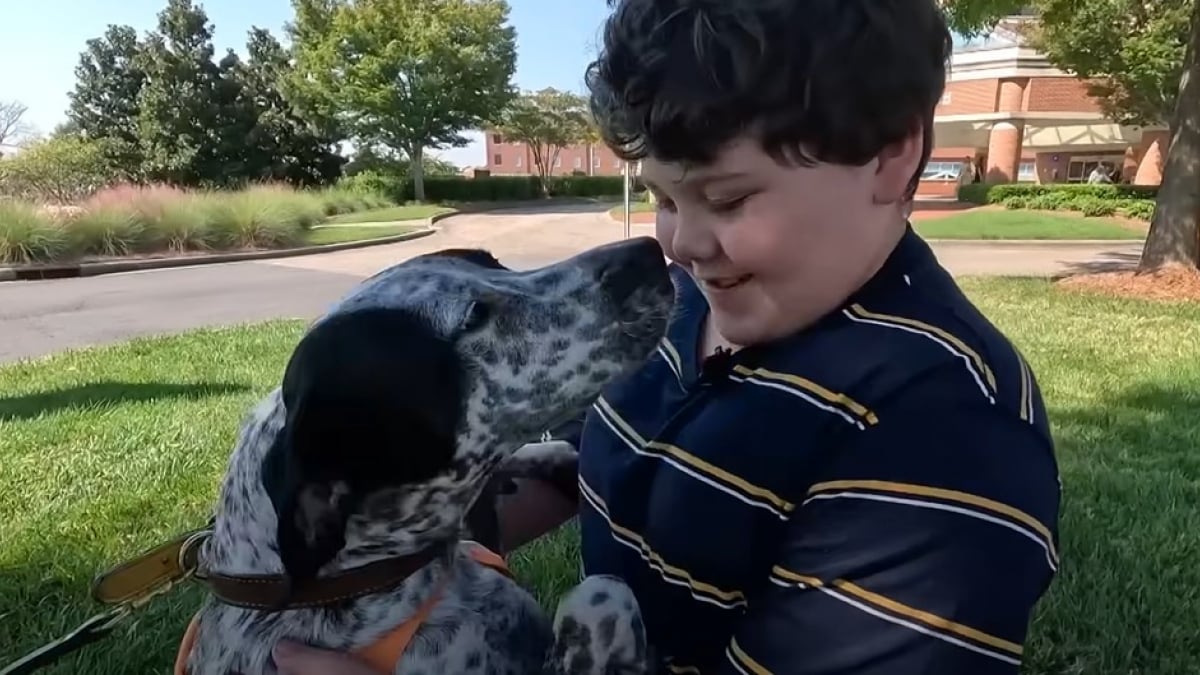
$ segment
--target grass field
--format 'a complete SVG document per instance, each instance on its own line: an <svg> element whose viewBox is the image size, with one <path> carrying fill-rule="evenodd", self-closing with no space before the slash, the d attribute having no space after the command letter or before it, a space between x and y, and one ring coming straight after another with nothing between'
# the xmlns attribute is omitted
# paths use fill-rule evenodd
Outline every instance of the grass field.
<svg viewBox="0 0 1200 675"><path fill-rule="evenodd" d="M1136 240L1145 238L1145 228L1128 225L1112 218L1087 218L1072 213L1023 210L990 209L969 210L951 215L926 219L919 217L914 218L914 228L926 239L966 239L1011 240L1024 239L1047 240ZM634 201L630 207L636 223L652 223L655 204ZM609 216L618 221L623 219L623 206L617 206L609 210Z"/></svg>
<svg viewBox="0 0 1200 675"><path fill-rule="evenodd" d="M1035 617L1024 674L1143 674L1165 675L1193 673L1200 644L1200 535L1200 414L1200 307L1097 298L1056 290L1038 280L966 280L964 287L1025 352L1042 386L1052 416L1065 488L1061 574ZM0 550L0 665L68 630L95 611L86 594L92 574L205 519L243 414L278 378L303 325L298 322L276 322L251 327L209 331L64 354L44 360L0 367ZM166 672L198 593L193 587L154 604L116 634L45 672L126 675ZM519 555L513 566L547 603L570 584L576 575L578 554L572 529Z"/></svg>
<svg viewBox="0 0 1200 675"><path fill-rule="evenodd" d="M914 227L926 239L1001 239L1054 240L1133 240L1144 239L1146 230L1135 228L1109 218L1087 218L1080 216L1038 211L986 209L970 211L928 220L915 220Z"/></svg>
<svg viewBox="0 0 1200 675"><path fill-rule="evenodd" d="M325 222L332 224L377 223L427 219L436 215L453 211L454 209L448 207L430 204L409 204L362 211L335 216Z"/></svg>
<svg viewBox="0 0 1200 675"><path fill-rule="evenodd" d="M364 226L348 225L337 225L339 226L318 227L307 232L305 237L307 245L320 245L358 241L394 236L411 232L420 228L410 225L368 225Z"/></svg>

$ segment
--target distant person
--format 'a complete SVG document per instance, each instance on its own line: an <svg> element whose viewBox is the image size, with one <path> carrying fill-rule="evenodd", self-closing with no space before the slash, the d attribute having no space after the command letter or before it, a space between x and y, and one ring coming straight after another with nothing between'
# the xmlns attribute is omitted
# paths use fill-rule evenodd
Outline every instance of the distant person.
<svg viewBox="0 0 1200 675"><path fill-rule="evenodd" d="M1104 164L1098 164L1091 172L1087 180L1087 184L1105 184L1112 183L1112 179Z"/></svg>

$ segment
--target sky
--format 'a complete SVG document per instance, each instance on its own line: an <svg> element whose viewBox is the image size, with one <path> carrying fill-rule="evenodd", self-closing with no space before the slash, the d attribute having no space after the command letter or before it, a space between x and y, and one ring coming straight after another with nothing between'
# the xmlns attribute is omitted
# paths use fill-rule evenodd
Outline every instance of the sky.
<svg viewBox="0 0 1200 675"><path fill-rule="evenodd" d="M69 91L75 86L74 68L87 39L102 35L109 24L124 24L143 32L152 28L166 0L125 0L116 3L103 0L0 0L6 6L0 21L0 89L0 101L18 100L29 108L24 120L45 134L65 119ZM583 71L596 52L601 24L607 15L607 0L510 0L510 23L517 30L518 54L515 84L528 91L548 87L583 92ZM282 39L284 24L292 18L291 0L198 0L215 28L214 41L219 55L230 47L244 55L245 34L253 27L266 28ZM482 133L475 132L470 146L435 152L460 167L486 164Z"/></svg>

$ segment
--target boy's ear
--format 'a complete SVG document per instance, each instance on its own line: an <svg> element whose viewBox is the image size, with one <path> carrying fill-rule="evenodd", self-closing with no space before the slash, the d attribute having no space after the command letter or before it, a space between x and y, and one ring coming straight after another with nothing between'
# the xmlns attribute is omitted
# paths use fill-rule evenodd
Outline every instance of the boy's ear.
<svg viewBox="0 0 1200 675"><path fill-rule="evenodd" d="M916 185L919 179L918 170L927 154L926 145L932 142L931 136L927 139L926 131L921 124L916 124L908 135L902 139L883 148L877 157L877 162L874 199L876 204L889 204L907 201L914 194Z"/></svg>

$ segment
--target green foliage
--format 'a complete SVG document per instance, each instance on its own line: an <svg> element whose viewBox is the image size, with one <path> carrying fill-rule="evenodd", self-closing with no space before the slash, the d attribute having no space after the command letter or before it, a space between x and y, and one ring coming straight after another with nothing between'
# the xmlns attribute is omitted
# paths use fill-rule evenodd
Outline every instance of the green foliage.
<svg viewBox="0 0 1200 675"><path fill-rule="evenodd" d="M163 185L140 186L120 185L100 191L75 210L56 217L37 210L31 205L0 199L0 263L49 262L147 253L276 248L300 245L310 240L313 226L333 213L346 213L391 205L387 199L372 194L358 194L343 189L297 190L280 184L255 186L239 191L187 191Z"/></svg>
<svg viewBox="0 0 1200 675"><path fill-rule="evenodd" d="M467 145L463 130L486 127L495 113L505 107L513 96L510 80L515 70L515 30L507 24L509 6L502 0L295 0L296 20L288 29L297 53L294 80L307 105L335 117L361 146L378 145L400 152L413 163L414 199L425 200L423 150Z"/></svg>
<svg viewBox="0 0 1200 675"><path fill-rule="evenodd" d="M6 199L0 199L0 262L29 263L53 259L66 249L67 243L65 232L53 219L29 204Z"/></svg>
<svg viewBox="0 0 1200 675"><path fill-rule="evenodd" d="M1118 212L1123 215L1132 218L1149 221L1152 219L1155 211L1155 202L1152 200L1124 200L1118 208Z"/></svg>
<svg viewBox="0 0 1200 675"><path fill-rule="evenodd" d="M389 148L367 146L356 151L352 159L344 166L343 173L347 176L352 176L366 171L370 171L404 177L410 175L412 164L410 160L401 153ZM453 164L436 156L425 155L422 159L424 176L460 176L460 168Z"/></svg>
<svg viewBox="0 0 1200 675"><path fill-rule="evenodd" d="M561 148L590 140L592 135L586 100L577 94L548 88L535 92L524 92L504 110L496 130L505 137L522 142L531 150L534 163L546 194L551 192L549 177Z"/></svg>
<svg viewBox="0 0 1200 675"><path fill-rule="evenodd" d="M334 151L338 138L326 133L287 96L290 69L288 52L265 30L255 29L249 33L245 63L232 51L214 62L213 29L204 10L189 0L168 0L155 29L140 40L134 28L112 25L102 37L89 41L76 69L77 81L68 113L67 134L108 140L109 160L131 178L192 186L237 186L259 181L283 181L300 186L329 184L338 178L344 160Z"/></svg>
<svg viewBox="0 0 1200 675"><path fill-rule="evenodd" d="M93 139L106 139L110 162L132 176L140 176L142 157L138 132L138 97L146 78L140 62L140 46L137 33L133 27L110 25L102 36L88 40L75 69L76 83L69 96L67 135L81 134Z"/></svg>
<svg viewBox="0 0 1200 675"><path fill-rule="evenodd" d="M1060 184L1004 183L996 184L979 183L960 186L958 190L958 199L965 202L979 204L1001 203L1011 196L1022 196L1028 198L1046 195L1061 195L1060 199L1087 196L1113 200L1130 199L1155 199L1159 190L1158 186L1115 184Z"/></svg>
<svg viewBox="0 0 1200 675"><path fill-rule="evenodd" d="M53 204L72 204L122 178L122 173L110 165L111 152L106 141L88 141L76 136L62 136L29 143L18 155L0 161L0 195Z"/></svg>
<svg viewBox="0 0 1200 675"><path fill-rule="evenodd" d="M1077 211L1086 216L1098 217L1118 214L1148 221L1153 214L1157 189L1149 186L1135 186L1115 184L1090 185L1062 184L1037 185L1009 184L982 186L976 184L960 188L960 200L981 204L1001 204L1007 209L1024 209ZM971 199L964 199L964 194Z"/></svg>

